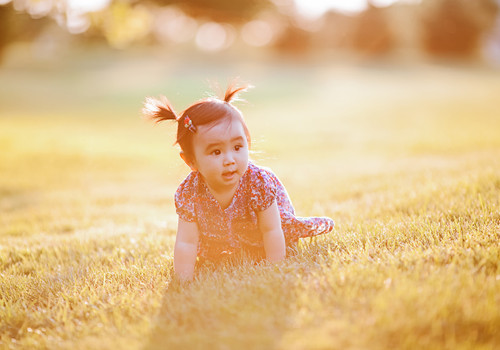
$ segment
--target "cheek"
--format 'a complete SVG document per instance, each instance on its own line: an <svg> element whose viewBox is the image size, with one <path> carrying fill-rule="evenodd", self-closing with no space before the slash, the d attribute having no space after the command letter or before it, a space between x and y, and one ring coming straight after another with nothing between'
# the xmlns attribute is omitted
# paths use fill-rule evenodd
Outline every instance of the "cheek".
<svg viewBox="0 0 500 350"><path fill-rule="evenodd" d="M209 170L214 169L218 167L218 163L214 158L208 157L203 157L202 163L203 167L209 171Z"/></svg>
<svg viewBox="0 0 500 350"><path fill-rule="evenodd" d="M247 164L249 159L249 154L247 150L245 150L245 151L238 154L238 159L240 164Z"/></svg>

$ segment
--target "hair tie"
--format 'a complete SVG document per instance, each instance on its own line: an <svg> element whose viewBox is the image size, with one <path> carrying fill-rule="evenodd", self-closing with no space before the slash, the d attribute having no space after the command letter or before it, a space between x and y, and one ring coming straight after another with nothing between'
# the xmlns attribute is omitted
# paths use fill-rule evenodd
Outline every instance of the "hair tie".
<svg viewBox="0 0 500 350"><path fill-rule="evenodd" d="M184 119L184 127L188 129L190 131L194 133L196 132L196 128L193 124L191 119L186 115Z"/></svg>

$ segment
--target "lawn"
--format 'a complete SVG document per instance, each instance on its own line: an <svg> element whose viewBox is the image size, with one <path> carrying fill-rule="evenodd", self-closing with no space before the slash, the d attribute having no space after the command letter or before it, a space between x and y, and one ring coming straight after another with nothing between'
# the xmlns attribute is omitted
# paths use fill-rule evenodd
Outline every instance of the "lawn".
<svg viewBox="0 0 500 350"><path fill-rule="evenodd" d="M0 69L0 349L429 349L499 349L500 343L500 72L482 67L439 65L306 63L279 61L228 60L221 62L132 54L125 56L92 52L70 61L36 63L12 62ZM228 78L238 75L255 86L238 105L245 115L252 135L253 160L274 170L285 184L299 216L331 216L337 223L333 233L301 243L299 254L278 265L238 265L200 270L194 282L182 288L171 283L176 220L172 194L188 172L173 145L175 126L167 124L154 126L139 118L144 96L166 94L180 111L209 90L207 80L218 80L223 86Z"/></svg>

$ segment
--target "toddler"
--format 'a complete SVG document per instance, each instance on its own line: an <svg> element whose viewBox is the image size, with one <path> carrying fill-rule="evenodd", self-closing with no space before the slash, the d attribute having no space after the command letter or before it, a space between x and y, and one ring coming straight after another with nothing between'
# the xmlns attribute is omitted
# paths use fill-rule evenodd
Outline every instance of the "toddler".
<svg viewBox="0 0 500 350"><path fill-rule="evenodd" d="M181 282L192 280L197 261L219 262L236 257L246 256L256 261L264 259L275 263L284 259L287 251L294 248L300 238L311 237L332 231L334 224L332 219L319 217L309 218L297 217L284 186L271 170L257 165L249 160L250 134L241 112L231 103L237 94L246 90L246 86L229 85L223 100L210 98L198 101L177 116L168 100L163 96L158 99L146 98L143 111L145 117L155 121L173 120L177 122L177 142L181 149L180 156L192 171L180 185L175 194L175 203L178 216L178 227L174 250L174 272Z"/></svg>

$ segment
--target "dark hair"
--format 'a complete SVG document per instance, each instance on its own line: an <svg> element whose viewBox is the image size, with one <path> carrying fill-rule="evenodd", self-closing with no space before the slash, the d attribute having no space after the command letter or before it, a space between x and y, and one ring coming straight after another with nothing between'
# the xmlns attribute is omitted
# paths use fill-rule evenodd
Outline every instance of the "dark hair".
<svg viewBox="0 0 500 350"><path fill-rule="evenodd" d="M160 96L158 99L150 97L146 98L142 112L144 117L157 123L166 120L173 120L177 121L177 135L176 142L184 153L187 158L194 159L192 139L197 126L215 123L224 119L231 119L235 118L241 122L244 129L249 147L251 143L251 137L241 112L231 103L236 97L239 92L248 90L249 85L237 86L231 83L226 90L223 100L218 98L213 97L200 100L196 102L183 111L178 117L171 104L165 96ZM189 121L193 124L188 128Z"/></svg>

